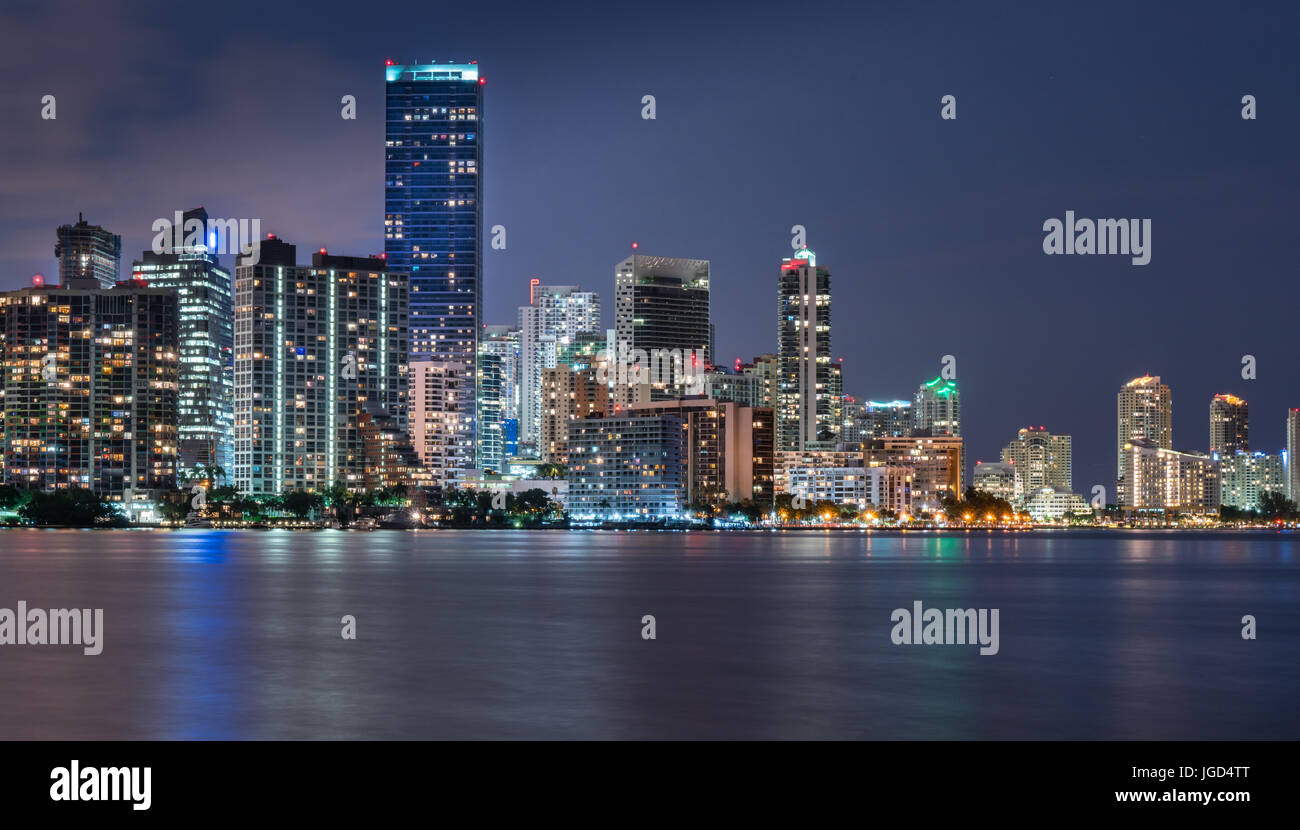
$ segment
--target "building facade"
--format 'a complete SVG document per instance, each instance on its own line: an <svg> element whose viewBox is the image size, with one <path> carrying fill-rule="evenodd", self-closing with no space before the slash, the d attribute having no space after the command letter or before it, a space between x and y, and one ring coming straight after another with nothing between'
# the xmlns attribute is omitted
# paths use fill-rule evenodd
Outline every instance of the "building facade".
<svg viewBox="0 0 1300 830"><path fill-rule="evenodd" d="M68 284L75 280L92 280L98 288L112 289L118 281L120 272L121 246L121 237L95 225L89 225L79 213L78 223L59 226L54 253L59 262L59 283Z"/></svg>
<svg viewBox="0 0 1300 830"><path fill-rule="evenodd" d="M582 291L579 286L549 286L537 284L532 287L530 305L518 309L520 360L521 443L535 448L541 440L542 399L543 371L559 365L563 349L577 341L580 335L599 334L601 309L599 296L596 292Z"/></svg>
<svg viewBox="0 0 1300 830"><path fill-rule="evenodd" d="M1217 513L1220 504L1221 486L1219 463L1208 455L1178 452L1160 447L1153 441L1135 438L1123 447L1124 466L1121 471L1120 506L1128 512L1157 512L1172 515L1205 515Z"/></svg>
<svg viewBox="0 0 1300 830"><path fill-rule="evenodd" d="M1045 486L1072 492L1072 436L1051 434L1043 426L1020 428L1016 438L1001 451L1001 460L1011 465L1014 472L1015 484L1013 496L1008 500L1020 508L1030 498L1039 494Z"/></svg>
<svg viewBox="0 0 1300 830"><path fill-rule="evenodd" d="M205 245L162 253L147 251L132 266L132 278L153 287L173 290L178 296L180 321L179 464L182 475L199 467L219 466L229 477L233 472L233 407L234 387L233 284L230 272L221 266L218 259ZM208 215L202 207L184 213L184 221L195 220L208 227Z"/></svg>
<svg viewBox="0 0 1300 830"><path fill-rule="evenodd" d="M390 271L387 260L314 253L311 266L296 265L296 247L272 237L262 241L256 265L240 258L235 275L235 419L234 486L250 496L267 496L294 490L320 492L339 481L351 489L365 488L364 443L360 428L361 413L391 417L405 429L409 402L408 288L405 274Z"/></svg>
<svg viewBox="0 0 1300 830"><path fill-rule="evenodd" d="M1134 440L1144 440L1161 449L1172 449L1172 398L1170 388L1162 383L1160 377L1148 375L1131 380L1122 387L1117 397L1118 420L1117 439L1117 479L1122 479L1126 468L1128 454L1126 447Z"/></svg>
<svg viewBox="0 0 1300 830"><path fill-rule="evenodd" d="M1262 504L1262 497L1267 493L1286 496L1288 487L1285 454L1274 454L1241 452L1219 457L1221 480L1221 503L1226 506L1249 511L1260 511Z"/></svg>
<svg viewBox="0 0 1300 830"><path fill-rule="evenodd" d="M804 450L809 444L834 442L840 431L839 394L832 379L830 271L817 265L815 252L805 249L782 261L778 281L778 346L779 366L777 420L777 448L783 452Z"/></svg>
<svg viewBox="0 0 1300 830"><path fill-rule="evenodd" d="M180 375L179 308L175 292L130 280L106 290L96 276L75 277L58 287L40 286L0 294L0 402L3 406L3 430L0 435L3 483L34 490L88 489L133 511L141 503L151 503L176 490L179 436L177 418Z"/></svg>
<svg viewBox="0 0 1300 830"><path fill-rule="evenodd" d="M673 414L573 420L569 427L568 509L573 519L579 521L629 521L644 522L682 519L688 512L687 432L681 419Z"/></svg>
<svg viewBox="0 0 1300 830"><path fill-rule="evenodd" d="M398 63L389 61L385 71L385 196L384 219L385 253L389 271L408 275L410 296L410 348L412 360L460 363L470 384L476 381L482 298L482 126L484 82L477 63ZM460 397L470 448L476 444L476 393ZM473 450L459 461L467 467L474 465Z"/></svg>
<svg viewBox="0 0 1300 830"><path fill-rule="evenodd" d="M414 361L410 367L410 408L409 427L411 442L422 465L430 475L434 485L440 487L454 486L463 472L471 468L469 459L474 455L465 420L464 396L474 395L474 385L467 376L463 364L458 362Z"/></svg>
<svg viewBox="0 0 1300 830"><path fill-rule="evenodd" d="M638 400L658 401L703 391L704 374L711 364L713 331L710 314L710 261L635 254L617 264L615 271L615 318L614 341L611 345L616 403L622 404Z"/></svg>
<svg viewBox="0 0 1300 830"><path fill-rule="evenodd" d="M1209 445L1211 454L1218 454L1225 457L1240 453L1249 452L1249 428L1248 405L1245 400L1230 394L1216 394L1210 402L1209 415L1210 441Z"/></svg>

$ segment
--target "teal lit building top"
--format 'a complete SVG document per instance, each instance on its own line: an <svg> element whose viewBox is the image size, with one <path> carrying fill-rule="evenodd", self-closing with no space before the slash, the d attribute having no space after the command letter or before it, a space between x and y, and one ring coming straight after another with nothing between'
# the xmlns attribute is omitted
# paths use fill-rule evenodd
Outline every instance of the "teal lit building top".
<svg viewBox="0 0 1300 830"><path fill-rule="evenodd" d="M476 82L480 80L477 62L460 64L450 63L439 64L435 63L400 64L389 61L386 66L386 81L391 82L402 80L417 81L455 81Z"/></svg>

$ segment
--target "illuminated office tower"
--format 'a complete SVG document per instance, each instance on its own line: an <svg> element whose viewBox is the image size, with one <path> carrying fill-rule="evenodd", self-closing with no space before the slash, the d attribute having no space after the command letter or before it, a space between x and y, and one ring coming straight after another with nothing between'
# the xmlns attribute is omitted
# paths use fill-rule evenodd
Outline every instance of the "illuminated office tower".
<svg viewBox="0 0 1300 830"><path fill-rule="evenodd" d="M177 485L177 417L179 370L178 302L174 292L130 280L105 290L94 276L74 277L59 286L36 286L0 294L0 400L3 404L3 483L36 490L90 489L136 515L161 497L174 493Z"/></svg>
<svg viewBox="0 0 1300 830"><path fill-rule="evenodd" d="M132 277L153 287L169 289L177 293L180 316L179 461L181 473L203 466L218 465L228 476L233 473L233 338L232 281L230 273L221 266L210 245L159 254L148 250L132 265ZM202 207L184 213L184 221L195 220L207 228L208 216Z"/></svg>
<svg viewBox="0 0 1300 830"><path fill-rule="evenodd" d="M1055 435L1040 426L1022 428L1015 439L1001 450L1001 461L1010 465L1014 471L1014 493L1008 500L1019 507L1047 487L1056 488L1072 493L1072 437L1068 435Z"/></svg>
<svg viewBox="0 0 1300 830"><path fill-rule="evenodd" d="M915 394L913 407L914 427L919 433L937 436L961 436L961 428L960 391L955 381L937 377L932 380L921 384Z"/></svg>
<svg viewBox="0 0 1300 830"><path fill-rule="evenodd" d="M80 214L76 224L59 226L57 230L57 240L54 252L59 262L59 282L67 285L71 279L92 279L100 288L113 288L119 277L121 252L121 237L95 225L89 225Z"/></svg>
<svg viewBox="0 0 1300 830"><path fill-rule="evenodd" d="M831 357L831 308L830 275L828 268L816 266L816 254L807 248L782 261L778 283L778 347L779 361L778 398L776 410L778 451L802 451L811 443L833 441L838 434L841 425L835 415L840 406L833 376Z"/></svg>
<svg viewBox="0 0 1300 830"><path fill-rule="evenodd" d="M249 495L270 495L292 490L321 492L337 481L356 491L366 487L366 450L360 415L367 413L405 431L408 407L408 302L406 274L393 272L384 258L328 255L323 249L313 254L311 266L296 265L296 247L273 237L262 241L257 265L238 260L235 278L235 487Z"/></svg>
<svg viewBox="0 0 1300 830"><path fill-rule="evenodd" d="M660 401L702 391L705 373L711 364L713 331L710 321L710 266L708 260L676 258L636 254L617 264L615 276L615 324L613 345L616 403L623 404L638 400Z"/></svg>
<svg viewBox="0 0 1300 830"><path fill-rule="evenodd" d="M580 335L598 332L600 328L600 301L598 293L580 290L579 286L549 286L537 284L532 286L530 305L520 307L518 313L520 353L520 443L534 448L539 442L542 411L542 376L544 370L558 365L561 351L577 340Z"/></svg>
<svg viewBox="0 0 1300 830"><path fill-rule="evenodd" d="M1224 457L1249 450L1248 404L1244 399L1228 394L1215 394L1210 403L1210 453Z"/></svg>
<svg viewBox="0 0 1300 830"><path fill-rule="evenodd" d="M1170 388L1162 383L1160 377L1147 375L1133 379L1124 385L1118 394L1118 421L1117 478L1123 478L1125 468L1126 445L1135 440L1150 441L1154 447L1161 449L1172 449L1172 400Z"/></svg>
<svg viewBox="0 0 1300 830"><path fill-rule="evenodd" d="M390 61L386 67L385 199L384 216L385 250L390 270L410 275L410 337L412 360L461 363L471 386L476 379L482 298L482 110L484 81L476 63L422 63L400 64ZM471 452L460 463L474 464L476 393L460 397Z"/></svg>

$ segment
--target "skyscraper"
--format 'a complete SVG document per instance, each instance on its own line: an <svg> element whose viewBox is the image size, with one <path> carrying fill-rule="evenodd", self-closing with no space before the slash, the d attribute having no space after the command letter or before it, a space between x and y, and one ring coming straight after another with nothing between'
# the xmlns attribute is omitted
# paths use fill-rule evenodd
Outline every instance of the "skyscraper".
<svg viewBox="0 0 1300 830"><path fill-rule="evenodd" d="M778 282L778 352L780 364L777 408L777 450L783 452L804 450L808 443L833 440L840 430L835 413L840 410L839 402L831 399L839 393L833 387L831 357L831 302L829 269L816 266L816 254L804 248L782 261Z"/></svg>
<svg viewBox="0 0 1300 830"><path fill-rule="evenodd" d="M79 213L78 223L71 225L62 225L57 230L57 240L54 252L59 261L59 282L67 285L71 279L92 278L100 288L112 288L118 280L120 269L121 237L95 225L89 225Z"/></svg>
<svg viewBox="0 0 1300 830"><path fill-rule="evenodd" d="M430 472L434 484L444 487L455 484L458 472L472 466L473 448L465 443L462 420L464 411L463 399L473 393L473 387L457 362L415 361L410 365L411 379L410 395L411 399L409 430L415 451L425 469Z"/></svg>
<svg viewBox="0 0 1300 830"><path fill-rule="evenodd" d="M635 400L665 400L684 394L686 386L702 392L704 373L712 361L712 330L710 319L710 266L708 260L674 258L636 254L618 263L615 276L615 403L625 403ZM630 387L649 386L648 395Z"/></svg>
<svg viewBox="0 0 1300 830"><path fill-rule="evenodd" d="M497 470L501 469L505 459L517 453L519 436L520 372L520 333L517 328L503 325L490 325L484 327L479 343L478 421L479 425L477 442L478 452L477 468Z"/></svg>
<svg viewBox="0 0 1300 830"><path fill-rule="evenodd" d="M1292 501L1300 504L1300 463L1298 463L1296 454L1300 449L1300 408L1290 408L1287 413L1285 430L1287 443L1285 464L1288 487L1288 498Z"/></svg>
<svg viewBox="0 0 1300 830"><path fill-rule="evenodd" d="M366 477L365 437L359 417L368 412L376 419L391 418L393 427L405 430L408 406L407 276L391 271L385 259L313 253L311 266L296 266L296 247L274 238L261 241L258 264L237 263L235 283L235 486L249 495L279 494L287 490L322 491L338 481L353 489L364 489Z"/></svg>
<svg viewBox="0 0 1300 830"><path fill-rule="evenodd" d="M1117 439L1117 479L1123 479L1126 467L1126 446L1135 440L1146 440L1158 449L1172 449L1172 401L1170 387L1161 383L1160 377L1148 375L1134 379L1123 385L1117 397L1118 418Z"/></svg>
<svg viewBox="0 0 1300 830"><path fill-rule="evenodd" d="M1211 453L1224 457L1249 450L1248 404L1244 399L1228 394L1216 394L1210 402L1209 415L1210 439L1209 448Z"/></svg>
<svg viewBox="0 0 1300 830"><path fill-rule="evenodd" d="M932 380L921 384L915 394L913 411L914 427L922 434L961 436L960 413L960 391L955 381L937 377Z"/></svg>
<svg viewBox="0 0 1300 830"><path fill-rule="evenodd" d="M539 444L542 413L542 383L544 370L558 366L562 349L576 342L579 335L599 332L600 325L600 299L598 293L582 290L577 285L551 286L537 284L532 287L530 305L520 307L518 313L520 360L520 442L534 449Z"/></svg>
<svg viewBox="0 0 1300 830"><path fill-rule="evenodd" d="M39 490L84 488L131 508L175 491L177 467L178 305L175 292L128 280L109 290L100 287L97 277L76 277L59 286L38 286L0 294L0 399L3 403L3 428L0 432L4 483Z"/></svg>
<svg viewBox="0 0 1300 830"><path fill-rule="evenodd" d="M390 61L386 67L385 250L389 269L410 275L410 336L412 359L460 364L465 372L467 389L476 382L482 296L482 120L483 84L476 61L465 64L397 64ZM459 397L468 434L463 440L475 445L476 394L466 394ZM472 450L463 463L474 464Z"/></svg>
<svg viewBox="0 0 1300 830"><path fill-rule="evenodd" d="M170 289L178 295L180 318L179 461L181 473L202 465L218 465L229 475L233 473L233 343L232 278L206 246L166 253L145 252L132 266L132 277L152 287ZM184 220L197 220L207 227L208 215L202 207L184 213Z"/></svg>

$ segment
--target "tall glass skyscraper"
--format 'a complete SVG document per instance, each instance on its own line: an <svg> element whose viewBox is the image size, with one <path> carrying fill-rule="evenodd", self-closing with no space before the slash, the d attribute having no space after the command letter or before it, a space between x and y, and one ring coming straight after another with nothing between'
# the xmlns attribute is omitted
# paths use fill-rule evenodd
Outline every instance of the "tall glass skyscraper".
<svg viewBox="0 0 1300 830"><path fill-rule="evenodd" d="M481 311L482 147L481 120L484 81L475 62L464 64L398 64L390 61L386 67L385 249L389 270L410 274L410 336L412 359L464 365L467 384L475 384ZM474 441L476 394L459 396L471 447Z"/></svg>

